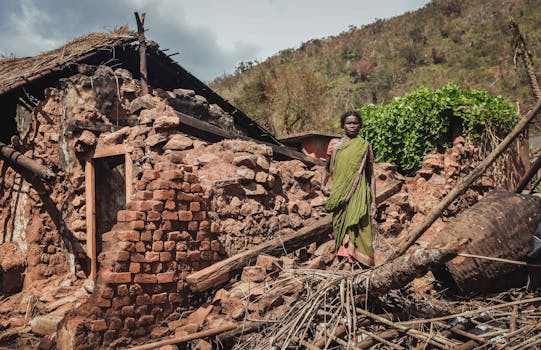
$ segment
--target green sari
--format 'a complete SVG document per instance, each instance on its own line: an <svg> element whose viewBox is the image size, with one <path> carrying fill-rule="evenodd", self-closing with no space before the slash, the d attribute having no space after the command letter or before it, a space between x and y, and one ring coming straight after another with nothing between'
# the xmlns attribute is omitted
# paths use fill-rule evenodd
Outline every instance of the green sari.
<svg viewBox="0 0 541 350"><path fill-rule="evenodd" d="M336 242L336 251L341 246L345 236L349 233L349 242L354 244L355 250L368 260L373 262L374 254L372 240L372 233L370 213L371 196L370 187L366 178L366 165L361 174L357 186L346 207L342 203L349 194L358 172L362 161L369 147L369 143L361 137L357 136L338 147L332 154L330 167L332 179L332 186L330 195L326 203L326 209L333 212L333 232Z"/></svg>

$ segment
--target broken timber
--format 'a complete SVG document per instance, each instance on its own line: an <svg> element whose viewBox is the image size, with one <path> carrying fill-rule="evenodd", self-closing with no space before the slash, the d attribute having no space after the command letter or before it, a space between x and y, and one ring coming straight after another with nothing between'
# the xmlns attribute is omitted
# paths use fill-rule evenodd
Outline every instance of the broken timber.
<svg viewBox="0 0 541 350"><path fill-rule="evenodd" d="M528 125L531 120L536 116L541 106L541 99L537 103L528 114L521 119L498 146L474 169L455 186L428 214L423 221L410 231L406 231L401 235L406 237L397 250L388 257L387 262L405 253L411 245L413 245L416 241L448 207L454 200L480 177L484 172L508 147Z"/></svg>
<svg viewBox="0 0 541 350"><path fill-rule="evenodd" d="M38 177L46 181L52 181L56 178L56 174L54 172L40 164L35 160L27 157L13 148L5 144L0 142L0 156L7 161L12 164L29 172L33 175Z"/></svg>
<svg viewBox="0 0 541 350"><path fill-rule="evenodd" d="M308 156L301 152L299 152L288 147L264 142L252 138L247 136L232 134L218 127L206 122L180 112L175 112L180 119L180 128L188 129L202 138L213 142L225 139L239 139L259 143L271 147L273 151L279 158L286 159L296 159L301 161L310 166L317 165L323 165L324 161L318 158Z"/></svg>
<svg viewBox="0 0 541 350"><path fill-rule="evenodd" d="M192 291L199 292L207 290L229 281L232 276L253 260L260 254L277 255L283 254L285 249L287 253L303 247L326 236L332 232L332 216L328 215L318 220L311 225L291 234L273 239L258 246L235 255L189 275L186 279Z"/></svg>

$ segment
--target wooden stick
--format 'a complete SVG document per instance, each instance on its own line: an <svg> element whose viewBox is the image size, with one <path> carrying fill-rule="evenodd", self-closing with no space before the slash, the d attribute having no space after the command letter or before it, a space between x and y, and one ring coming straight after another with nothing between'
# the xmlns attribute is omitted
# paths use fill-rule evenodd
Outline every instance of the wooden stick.
<svg viewBox="0 0 541 350"><path fill-rule="evenodd" d="M34 176L36 176L46 181L52 181L56 178L56 174L54 172L40 164L35 160L25 156L13 148L1 142L0 143L0 157L7 161L9 163L15 166L14 170L15 169L18 173L20 168L24 170L28 171Z"/></svg>
<svg viewBox="0 0 541 350"><path fill-rule="evenodd" d="M525 39L524 38L520 31L517 23L513 20L509 21L509 26L513 34L514 44L514 48L521 57L527 73L533 93L537 100L541 100L541 90L538 83L533 66L532 56Z"/></svg>
<svg viewBox="0 0 541 350"><path fill-rule="evenodd" d="M521 178L514 191L516 193L521 193L528 184L533 177L541 167L541 156L540 156L535 159L535 160L531 165L525 175Z"/></svg>
<svg viewBox="0 0 541 350"><path fill-rule="evenodd" d="M541 302L541 297L521 300L500 304L494 305L487 307L467 311L460 313L439 317L428 319L421 319L399 322L396 324L403 325L422 324L431 322L442 321L459 317L465 317L474 315L493 310L500 308L529 303Z"/></svg>
<svg viewBox="0 0 541 350"><path fill-rule="evenodd" d="M199 332L198 332L183 336L167 339L130 348L129 350L144 350L155 349L161 347L161 346L177 344L187 342L189 341L206 337L221 333L238 327L236 324L230 324Z"/></svg>
<svg viewBox="0 0 541 350"><path fill-rule="evenodd" d="M142 95L146 95L149 93L148 82L147 68L146 59L146 48L147 48L144 30L145 13L139 16L138 12L134 12L137 24L138 36L139 43L140 63L141 87L141 91Z"/></svg>
<svg viewBox="0 0 541 350"><path fill-rule="evenodd" d="M473 170L464 178L442 199L438 205L433 208L423 221L410 231L405 231L403 235L406 238L396 251L389 255L387 262L405 253L411 245L413 245L416 241L448 207L455 199L481 176L485 171L509 146L528 125L531 120L536 116L541 106L541 100L536 104L531 111L518 122L513 129L495 149Z"/></svg>

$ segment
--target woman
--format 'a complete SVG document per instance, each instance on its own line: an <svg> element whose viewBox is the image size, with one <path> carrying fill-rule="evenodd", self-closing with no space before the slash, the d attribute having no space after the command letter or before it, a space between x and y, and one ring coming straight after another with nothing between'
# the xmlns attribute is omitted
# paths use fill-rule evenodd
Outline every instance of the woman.
<svg viewBox="0 0 541 350"><path fill-rule="evenodd" d="M362 120L360 114L354 111L350 111L343 114L340 118L340 122L345 134L344 138L331 140L327 152L327 163L322 175L322 191L326 194L330 193L326 186L329 174L332 178L332 188L326 204L326 209L333 212L333 232L336 242L337 255L349 257L368 267L374 266L371 218L375 215L376 207L374 200L375 196L375 181L373 168L374 160L372 149L368 142L358 135L362 125Z"/></svg>

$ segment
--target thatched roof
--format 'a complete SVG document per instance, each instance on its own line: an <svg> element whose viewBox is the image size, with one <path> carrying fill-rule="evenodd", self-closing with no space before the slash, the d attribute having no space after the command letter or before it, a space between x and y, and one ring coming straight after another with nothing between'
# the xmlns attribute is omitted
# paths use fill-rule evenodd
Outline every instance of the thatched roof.
<svg viewBox="0 0 541 350"><path fill-rule="evenodd" d="M13 58L0 58L0 95L15 88L24 83L32 80L33 78L43 76L53 71L61 70L68 65L72 64L82 59L87 55L100 50L105 50L120 45L129 43L137 39L136 34L130 31L127 26L123 26L110 32L98 33L94 33L75 39L68 43L57 49L45 52L33 57Z"/></svg>

